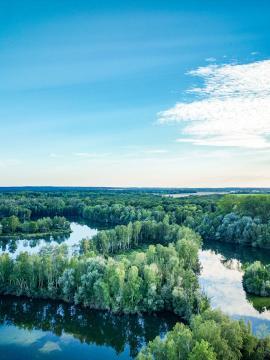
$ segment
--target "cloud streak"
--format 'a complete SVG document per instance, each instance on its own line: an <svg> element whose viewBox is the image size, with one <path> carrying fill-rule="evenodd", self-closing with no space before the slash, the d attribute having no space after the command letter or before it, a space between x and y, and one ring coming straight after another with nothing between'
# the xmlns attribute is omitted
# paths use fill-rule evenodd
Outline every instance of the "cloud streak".
<svg viewBox="0 0 270 360"><path fill-rule="evenodd" d="M91 159L105 158L111 155L110 153L97 153L81 152L76 152L78 153L74 153L73 155L80 158Z"/></svg>
<svg viewBox="0 0 270 360"><path fill-rule="evenodd" d="M195 145L208 146L237 147L244 148L259 149L270 148L270 60L265 60L247 64L211 65L199 68L188 73L189 75L198 77L204 82L202 86L193 88L187 91L195 96L195 100L191 102L183 102L177 103L174 107L162 112L158 114L160 123L165 123L174 122L183 124L182 136L176 141L191 143Z"/></svg>

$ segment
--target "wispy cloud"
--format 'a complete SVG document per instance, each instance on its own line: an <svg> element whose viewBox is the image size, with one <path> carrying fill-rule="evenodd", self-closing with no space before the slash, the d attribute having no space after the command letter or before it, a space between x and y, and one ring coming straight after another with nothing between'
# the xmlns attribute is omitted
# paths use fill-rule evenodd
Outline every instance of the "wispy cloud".
<svg viewBox="0 0 270 360"><path fill-rule="evenodd" d="M21 164L23 162L19 159L13 158L8 158L6 159L1 160L0 158L0 167L3 168L8 167L6 168L16 166Z"/></svg>
<svg viewBox="0 0 270 360"><path fill-rule="evenodd" d="M82 152L76 152L78 153L74 153L73 155L81 158L94 159L99 158L103 158L107 157L111 155L110 153L98 153Z"/></svg>
<svg viewBox="0 0 270 360"><path fill-rule="evenodd" d="M49 156L51 158L63 158L63 155L55 153L50 153Z"/></svg>
<svg viewBox="0 0 270 360"><path fill-rule="evenodd" d="M164 154L169 152L168 150L164 149L152 149L148 150L144 150L143 153L148 154Z"/></svg>
<svg viewBox="0 0 270 360"><path fill-rule="evenodd" d="M247 64L211 65L194 70L189 72L189 75L198 77L203 80L203 86L194 88L188 91L196 96L195 100L191 102L182 102L178 103L172 108L158 114L160 123L177 122L185 124L182 132L184 136L178 139L179 142L188 142L199 145L251 148L255 149L270 148L270 60L265 60Z"/></svg>
<svg viewBox="0 0 270 360"><path fill-rule="evenodd" d="M215 62L216 60L217 59L213 57L209 57L205 59L205 61L210 62Z"/></svg>

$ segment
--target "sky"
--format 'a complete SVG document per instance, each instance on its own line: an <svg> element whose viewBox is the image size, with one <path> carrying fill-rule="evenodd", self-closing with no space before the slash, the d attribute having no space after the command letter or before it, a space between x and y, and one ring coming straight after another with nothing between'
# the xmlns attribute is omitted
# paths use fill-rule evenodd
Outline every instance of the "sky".
<svg viewBox="0 0 270 360"><path fill-rule="evenodd" d="M109 0L98 1L84 0L8 0L0 3L0 186L46 185L65 186L138 186L189 187L270 186L270 1L240 0L125 1Z"/></svg>

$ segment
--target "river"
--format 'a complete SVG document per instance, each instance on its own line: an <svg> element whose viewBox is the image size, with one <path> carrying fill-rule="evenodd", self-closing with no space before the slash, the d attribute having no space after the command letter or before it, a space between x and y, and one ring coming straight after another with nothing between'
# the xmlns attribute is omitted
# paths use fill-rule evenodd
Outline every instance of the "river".
<svg viewBox="0 0 270 360"><path fill-rule="evenodd" d="M122 316L100 311L93 311L62 303L50 301L10 297L0 297L0 359L19 360L42 359L59 360L76 359L80 352L80 360L89 359L127 359L134 358L142 346L157 335L164 336L174 325L179 319L172 314L164 313L156 315ZM202 289L210 299L212 308L219 308L233 318L242 318L246 321L251 321L253 332L261 336L266 335L270 330L270 300L247 296L242 286L242 275L241 264L257 260L268 264L270 260L270 251L261 250L218 243L206 242L200 252L200 258L202 269L199 280ZM72 233L65 237L52 240L52 243L66 243L70 251L76 251L79 240L86 237L91 238L98 230L84 223L71 222ZM21 239L15 240L2 244L2 251L9 251L14 258L21 250L33 253L38 252L41 247L49 243L49 239L29 240Z"/></svg>

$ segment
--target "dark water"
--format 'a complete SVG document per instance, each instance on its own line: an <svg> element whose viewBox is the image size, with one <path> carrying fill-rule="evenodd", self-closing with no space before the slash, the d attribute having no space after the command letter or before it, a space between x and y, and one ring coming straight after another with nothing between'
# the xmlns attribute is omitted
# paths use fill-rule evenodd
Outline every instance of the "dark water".
<svg viewBox="0 0 270 360"><path fill-rule="evenodd" d="M213 308L219 308L224 312L234 318L242 318L247 321L251 321L253 332L260 336L263 336L270 333L270 298L262 298L254 296L248 296L243 289L242 280L243 272L240 265L249 263L258 260L264 263L270 263L270 251L257 249L246 247L235 246L231 244L227 244L206 242L200 252L200 260L203 268L201 273L200 280L201 287L209 297Z"/></svg>
<svg viewBox="0 0 270 360"><path fill-rule="evenodd" d="M163 335L172 328L178 319L171 314L166 313L157 315L126 316L114 315L107 312L92 311L63 303L48 301L32 300L24 298L0 297L0 360L17 360L48 359L52 360L97 359L129 359L136 356L141 347L156 336Z"/></svg>

